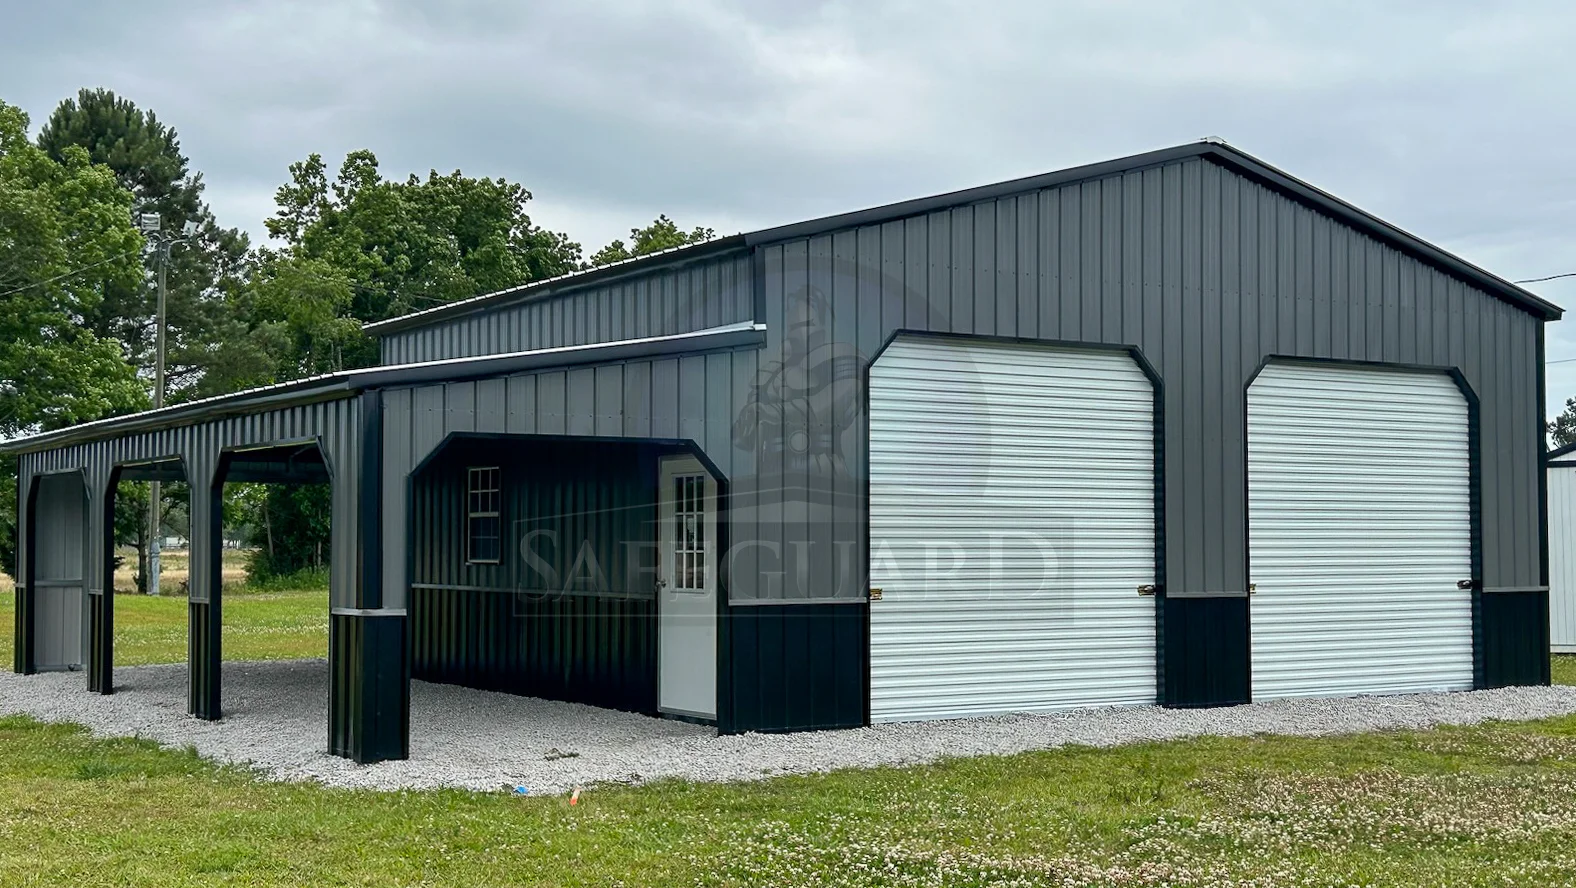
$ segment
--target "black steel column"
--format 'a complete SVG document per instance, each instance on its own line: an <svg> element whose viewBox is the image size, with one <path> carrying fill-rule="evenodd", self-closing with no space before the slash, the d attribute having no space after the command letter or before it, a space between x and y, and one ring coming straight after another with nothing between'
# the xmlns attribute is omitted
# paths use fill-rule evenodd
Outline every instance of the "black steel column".
<svg viewBox="0 0 1576 888"><path fill-rule="evenodd" d="M330 590L333 601L354 600L354 607L333 607L330 623L330 667L329 752L364 763L409 757L409 664L407 619L405 609L384 607L382 566L383 486L382 393L372 390L359 395L353 460L347 461L356 475L358 500L349 501L350 478L334 478L335 519L353 522L353 530L345 536L354 548L335 547L334 558L355 557L354 596L346 596L338 589ZM404 515L395 518L403 526Z"/></svg>
<svg viewBox="0 0 1576 888"><path fill-rule="evenodd" d="M87 474L88 492L86 572L85 578L88 594L89 642L87 654L87 683L89 691L107 695L113 692L114 587L113 580L113 511L115 491L114 473L90 468Z"/></svg>
<svg viewBox="0 0 1576 888"><path fill-rule="evenodd" d="M406 613L402 611L371 611L352 609L334 609L330 623L330 752L363 763L409 758L409 667Z"/></svg>
<svg viewBox="0 0 1576 888"><path fill-rule="evenodd" d="M19 471L17 504L18 512L18 574L16 578L13 670L19 674L33 674L37 672L34 651L34 588L32 542L35 537L37 486L36 477L23 465ZM23 463L30 457L23 457Z"/></svg>
<svg viewBox="0 0 1576 888"><path fill-rule="evenodd" d="M205 455L189 459L190 530L188 597L189 714L201 719L216 720L221 717L222 618L221 597L222 517L222 489L224 470L218 457Z"/></svg>

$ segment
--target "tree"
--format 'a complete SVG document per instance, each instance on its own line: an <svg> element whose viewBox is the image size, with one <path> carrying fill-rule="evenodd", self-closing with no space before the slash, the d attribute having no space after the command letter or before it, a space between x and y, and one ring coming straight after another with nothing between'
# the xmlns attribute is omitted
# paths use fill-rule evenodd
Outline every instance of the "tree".
<svg viewBox="0 0 1576 888"><path fill-rule="evenodd" d="M75 98L64 99L38 133L38 147L59 162L71 149L85 150L93 163L108 167L122 187L133 194L132 212L158 214L163 232L177 233L190 221L198 224L198 232L188 243L173 250L167 276L167 393L171 401L217 394L265 381L273 359L247 336L246 323L238 317L238 294L250 272L249 240L242 231L220 227L202 197L204 186L201 175L191 171L175 130L158 120L155 114L106 89L82 89ZM152 374L156 328L156 298L152 268L137 278L108 285L98 306L83 317L83 325L100 339L117 339L127 346L131 359L147 376Z"/></svg>
<svg viewBox="0 0 1576 888"><path fill-rule="evenodd" d="M266 485L262 503L237 504L239 509L251 507L259 531L256 550L250 556L247 566L248 579L254 581L324 569L328 563L328 547L330 539L331 489L330 484L306 484L302 485Z"/></svg>
<svg viewBox="0 0 1576 888"><path fill-rule="evenodd" d="M668 249L706 242L715 238L715 230L698 226L686 233L664 214L644 228L632 228L629 245L621 239L616 239L593 255L585 264L584 268L592 268Z"/></svg>
<svg viewBox="0 0 1576 888"><path fill-rule="evenodd" d="M0 102L0 437L59 427L145 407L148 395L115 340L100 337L83 327L82 320L99 309L105 291L135 281L142 275L139 254L142 242L130 219L131 196L105 167L93 165L82 148L68 149L60 162L28 143L26 115L19 109Z"/></svg>
<svg viewBox="0 0 1576 888"><path fill-rule="evenodd" d="M1562 447L1576 442L1576 396L1566 401L1564 411L1547 425L1547 430L1554 447Z"/></svg>
<svg viewBox="0 0 1576 888"><path fill-rule="evenodd" d="M580 266L581 247L562 234L537 227L524 210L532 195L523 186L500 179L466 177L460 171L396 180L385 179L371 150L348 153L332 180L322 155L313 154L289 167L289 180L276 191L276 212L265 223L282 247L257 250L252 274L240 297L250 341L278 343L265 349L277 356L270 371L275 379L290 379L376 363L376 344L360 330L363 324L573 271ZM247 570L252 580L321 567L329 532L327 487L269 487L263 495L251 494L233 505L259 533L261 548Z"/></svg>
<svg viewBox="0 0 1576 888"><path fill-rule="evenodd" d="M146 408L147 392L118 342L98 335L83 322L100 309L106 292L135 284L143 274L139 257L142 241L131 221L132 194L119 185L112 171L92 163L86 150L70 145L55 159L29 141L27 114L0 101L0 438L8 438ZM9 574L15 570L15 525L10 517L0 525L0 564ZM15 502L16 463L11 459L0 461L0 488Z"/></svg>
<svg viewBox="0 0 1576 888"><path fill-rule="evenodd" d="M263 274L323 275L325 266L333 270L328 279L352 289L350 300L340 308L344 316L363 324L573 271L579 264L581 248L564 235L536 227L524 210L532 195L521 184L431 171L425 181L413 175L403 182L383 179L372 151L351 151L330 183L322 156L314 154L290 167L290 181L276 191L277 212L265 222L271 235L288 245L282 252L265 252ZM313 259L321 265L289 267ZM360 359L376 359L366 349Z"/></svg>

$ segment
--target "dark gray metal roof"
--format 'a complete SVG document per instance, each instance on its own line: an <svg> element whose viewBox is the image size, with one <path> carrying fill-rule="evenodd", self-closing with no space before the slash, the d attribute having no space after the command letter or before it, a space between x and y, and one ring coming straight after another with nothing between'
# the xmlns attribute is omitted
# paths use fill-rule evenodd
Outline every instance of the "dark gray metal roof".
<svg viewBox="0 0 1576 888"><path fill-rule="evenodd" d="M229 415L348 397L362 390L494 377L546 368L621 361L633 358L765 345L765 326L753 323L741 323L675 335L543 349L474 358L462 358L342 371L86 423L0 443L0 453L27 453L134 432L194 424Z"/></svg>
<svg viewBox="0 0 1576 888"><path fill-rule="evenodd" d="M1545 457L1546 464L1550 465L1567 466L1576 465L1576 458L1560 463L1555 463L1554 461L1567 456L1576 451L1576 443L1572 443L1548 452Z"/></svg>
<svg viewBox="0 0 1576 888"><path fill-rule="evenodd" d="M488 294L363 326L366 331L381 335L483 311L501 304L545 297L606 278L689 261L729 250L807 237L837 230L880 223L1013 194L1115 175L1192 158L1206 159L1257 181L1488 292L1517 307L1546 320L1560 319L1563 309L1514 284L1217 139L1202 141L1024 178L734 235Z"/></svg>

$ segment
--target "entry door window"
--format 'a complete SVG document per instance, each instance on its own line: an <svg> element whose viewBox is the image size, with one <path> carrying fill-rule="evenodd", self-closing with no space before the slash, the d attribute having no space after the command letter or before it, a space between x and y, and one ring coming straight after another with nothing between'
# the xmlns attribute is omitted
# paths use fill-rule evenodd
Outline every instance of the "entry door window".
<svg viewBox="0 0 1576 888"><path fill-rule="evenodd" d="M672 539L674 543L674 565L672 581L676 591L705 592L707 582L706 569L709 540L707 534L705 515L705 475L701 474L676 475L672 479L672 494L674 506Z"/></svg>

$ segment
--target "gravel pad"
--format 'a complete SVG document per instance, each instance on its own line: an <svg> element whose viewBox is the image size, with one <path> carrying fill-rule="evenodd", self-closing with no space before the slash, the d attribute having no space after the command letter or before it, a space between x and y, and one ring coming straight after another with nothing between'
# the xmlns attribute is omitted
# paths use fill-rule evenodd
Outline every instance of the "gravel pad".
<svg viewBox="0 0 1576 888"><path fill-rule="evenodd" d="M222 722L200 722L185 715L187 668L183 665L120 668L116 672L117 692L107 697L87 693L81 672L23 676L0 671L0 712L26 713L43 720L77 722L104 736L133 735L176 746L194 745L201 754L219 761L252 765L273 780L317 780L328 785L388 789L450 786L481 790L526 786L532 794L555 794L601 782L635 783L670 777L707 781L749 780L779 774L926 762L945 756L1012 753L1076 743L1101 746L1202 735L1320 735L1510 719L1534 719L1576 712L1576 687L1539 687L1362 698L1286 700L1223 708L1182 710L1143 706L920 723L886 724L859 729L780 735L719 736L706 727L586 706L413 681L411 692L411 760L364 766L326 754L328 670L323 660L225 663Z"/></svg>

